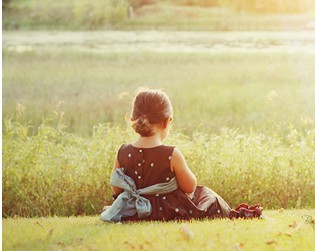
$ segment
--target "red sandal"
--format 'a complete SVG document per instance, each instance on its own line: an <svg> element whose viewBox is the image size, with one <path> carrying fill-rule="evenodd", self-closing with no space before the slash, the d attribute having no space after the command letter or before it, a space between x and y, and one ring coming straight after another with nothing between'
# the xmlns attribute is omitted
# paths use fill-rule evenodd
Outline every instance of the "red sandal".
<svg viewBox="0 0 315 251"><path fill-rule="evenodd" d="M252 206L247 205L249 204L243 203L239 205L235 208L235 210L230 210L230 218L242 218L246 219L259 218L261 217L263 208L259 205L261 204L256 204Z"/></svg>

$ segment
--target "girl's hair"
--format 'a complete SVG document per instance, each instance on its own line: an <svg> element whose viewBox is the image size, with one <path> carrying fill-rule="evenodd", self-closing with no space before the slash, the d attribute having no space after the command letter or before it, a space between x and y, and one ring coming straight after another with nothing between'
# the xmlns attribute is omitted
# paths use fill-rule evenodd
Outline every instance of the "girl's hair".
<svg viewBox="0 0 315 251"><path fill-rule="evenodd" d="M172 116L173 112L172 105L169 98L166 93L160 90L152 89L140 89L133 101L132 116L134 121L132 126L136 132L140 134L143 137L147 137L153 135L153 125L160 124L164 122L168 118Z"/></svg>

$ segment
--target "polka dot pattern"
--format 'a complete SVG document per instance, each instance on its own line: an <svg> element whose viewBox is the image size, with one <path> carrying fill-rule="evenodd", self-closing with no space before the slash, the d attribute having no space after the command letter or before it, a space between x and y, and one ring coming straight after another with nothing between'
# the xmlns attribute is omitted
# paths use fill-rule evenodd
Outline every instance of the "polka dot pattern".
<svg viewBox="0 0 315 251"><path fill-rule="evenodd" d="M122 167L126 167L124 173L133 179L138 190L155 184L170 182L175 176L170 167L174 148L167 146L159 147L152 149L140 148L134 147L130 144L128 145L124 145L119 151L117 157L119 162ZM204 200L209 204L209 200L213 201L213 194L207 190L203 191L204 187L198 187L193 198L187 196L181 191L179 189L173 192L167 193L161 192L143 197L147 198L151 202L152 208L152 212L149 219L169 220L172 219L208 217L224 217L228 213L230 209L228 205L218 201L219 205L212 205L212 207L205 207ZM204 195L209 193L211 194L211 198L208 199L203 197L199 199L200 194ZM193 203L195 203L196 208L195 209Z"/></svg>

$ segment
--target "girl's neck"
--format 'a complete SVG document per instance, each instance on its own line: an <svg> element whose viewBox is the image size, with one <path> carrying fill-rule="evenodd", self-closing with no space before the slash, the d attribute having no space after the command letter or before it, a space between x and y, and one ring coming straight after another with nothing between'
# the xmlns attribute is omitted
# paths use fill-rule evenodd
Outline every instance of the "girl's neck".
<svg viewBox="0 0 315 251"><path fill-rule="evenodd" d="M150 148L155 147L161 145L162 145L162 140L160 135L156 133L156 134L153 135L148 137L141 137L141 136L134 142L131 144L135 147L142 148Z"/></svg>

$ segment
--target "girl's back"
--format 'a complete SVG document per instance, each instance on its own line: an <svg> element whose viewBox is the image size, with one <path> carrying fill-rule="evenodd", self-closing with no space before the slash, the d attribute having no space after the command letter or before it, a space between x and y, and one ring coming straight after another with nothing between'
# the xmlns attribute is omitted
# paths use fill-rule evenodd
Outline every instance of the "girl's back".
<svg viewBox="0 0 315 251"><path fill-rule="evenodd" d="M211 218L218 217L225 217L228 215L230 208L219 196L209 189L200 186L196 189L194 198L191 198L179 188L173 192L152 194L148 195L141 195L150 201L152 208L152 214L143 220L171 220L178 219L201 218L207 217ZM174 147L162 145L150 148L141 148L135 147L131 144L125 144L127 145L122 145L118 152L118 160L124 170L125 174L133 179L136 185L137 189L140 189L161 183L169 182L176 175L171 170L171 163ZM121 220L127 220L127 221L140 219L135 215L131 217L126 217ZM208 207L214 205L210 208Z"/></svg>
<svg viewBox="0 0 315 251"><path fill-rule="evenodd" d="M162 145L156 147L148 148L141 148L135 147L131 144L122 145L118 152L118 160L120 164L124 169L124 173L135 181L136 187L139 189L150 186L155 184L167 182L174 177L174 173L172 172L170 167L171 163L171 159L174 147Z"/></svg>

